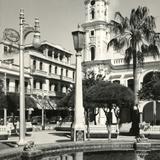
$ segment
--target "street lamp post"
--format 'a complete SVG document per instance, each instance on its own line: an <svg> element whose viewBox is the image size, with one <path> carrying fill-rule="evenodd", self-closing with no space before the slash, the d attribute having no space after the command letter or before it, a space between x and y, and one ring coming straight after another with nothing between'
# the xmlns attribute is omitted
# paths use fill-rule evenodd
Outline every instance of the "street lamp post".
<svg viewBox="0 0 160 160"><path fill-rule="evenodd" d="M76 31L72 32L73 39L74 43L74 47L77 53L76 54L76 74L75 91L75 101L74 116L74 120L72 128L71 139L74 141L84 141L86 137L84 113L82 88L82 65L81 67L82 56L81 52L84 47L84 32L79 30L80 27L78 27L78 31Z"/></svg>
<svg viewBox="0 0 160 160"><path fill-rule="evenodd" d="M19 46L20 52L19 56L20 72L20 131L19 140L18 144L20 145L24 145L26 143L25 140L26 125L25 122L25 98L24 85L25 81L24 74L24 41L26 37L29 33L35 32L33 43L34 46L37 47L39 46L40 42L39 22L39 20L37 19L35 19L35 28L31 27L25 26L24 19L24 12L22 8L20 11L20 22L19 39Z"/></svg>
<svg viewBox="0 0 160 160"><path fill-rule="evenodd" d="M4 30L3 37L6 40L12 43L18 43L19 45L19 56L20 74L20 110L19 108L20 114L20 127L19 125L20 131L19 140L18 144L20 145L24 145L26 143L25 140L25 133L26 129L25 118L25 100L24 85L25 81L24 74L24 42L26 38L30 33L34 33L33 44L34 47L37 48L40 46L40 42L39 19L36 18L35 21L35 25L34 27L30 27L29 25L25 23L24 14L24 10L22 9L21 8L19 17L20 21L19 32L11 28L7 28Z"/></svg>

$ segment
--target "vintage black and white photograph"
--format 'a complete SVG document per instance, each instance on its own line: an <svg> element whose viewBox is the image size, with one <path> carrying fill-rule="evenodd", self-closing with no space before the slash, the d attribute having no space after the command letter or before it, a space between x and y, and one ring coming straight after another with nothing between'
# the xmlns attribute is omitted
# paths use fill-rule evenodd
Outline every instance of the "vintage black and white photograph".
<svg viewBox="0 0 160 160"><path fill-rule="evenodd" d="M160 4L160 0L48 0L0 0L0 160L160 160L160 13L159 8Z"/></svg>

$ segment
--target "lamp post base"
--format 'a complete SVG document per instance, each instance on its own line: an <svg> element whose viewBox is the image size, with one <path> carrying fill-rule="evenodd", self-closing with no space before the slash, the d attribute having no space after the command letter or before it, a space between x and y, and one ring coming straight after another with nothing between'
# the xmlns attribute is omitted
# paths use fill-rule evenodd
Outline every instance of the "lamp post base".
<svg viewBox="0 0 160 160"><path fill-rule="evenodd" d="M22 139L23 140L19 140L17 143L18 146L23 146L27 144L27 141L26 141Z"/></svg>
<svg viewBox="0 0 160 160"><path fill-rule="evenodd" d="M86 139L86 132L84 128L75 128L77 127L71 129L71 140L74 141L85 141Z"/></svg>

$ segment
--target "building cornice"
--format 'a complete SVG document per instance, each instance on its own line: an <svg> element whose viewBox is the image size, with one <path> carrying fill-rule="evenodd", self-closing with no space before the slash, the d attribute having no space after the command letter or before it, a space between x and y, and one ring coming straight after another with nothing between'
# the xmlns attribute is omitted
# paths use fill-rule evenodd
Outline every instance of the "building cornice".
<svg viewBox="0 0 160 160"><path fill-rule="evenodd" d="M84 0L84 3L85 5L89 3L91 0ZM107 0L94 0L97 1L102 1L106 3L109 1Z"/></svg>
<svg viewBox="0 0 160 160"><path fill-rule="evenodd" d="M114 66L111 62L111 60L96 60L94 61L87 61L82 63L82 65L85 69L85 67L89 68L87 67L93 67L97 65L106 65L106 66L108 65L112 71L117 70L124 70L128 69L129 70L133 69L133 65L132 64L128 66L127 64L115 65ZM143 67L146 68L152 67L152 68L154 67L155 69L155 64L159 64L159 65L157 65L158 67L160 64L160 61L155 61L157 62L148 62L144 63Z"/></svg>
<svg viewBox="0 0 160 160"><path fill-rule="evenodd" d="M106 28L108 24L106 21L99 20L95 20L95 21L83 23L81 26L85 29L88 27L93 27L91 28L95 27L97 30L98 28L101 29L102 27L106 29Z"/></svg>

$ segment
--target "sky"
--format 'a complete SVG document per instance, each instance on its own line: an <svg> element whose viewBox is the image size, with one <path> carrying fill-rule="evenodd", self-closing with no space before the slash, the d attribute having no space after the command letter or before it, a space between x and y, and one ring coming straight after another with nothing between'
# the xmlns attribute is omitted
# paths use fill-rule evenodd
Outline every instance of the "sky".
<svg viewBox="0 0 160 160"><path fill-rule="evenodd" d="M84 6L84 0L0 0L0 39L2 36L5 28L13 28L17 30L19 29L19 12L20 8L23 8L25 13L25 18L28 24L34 25L34 18L38 17L40 20L41 40L46 40L51 43L59 45L72 52L75 52L73 48L73 42L71 32L77 29L77 25L84 23L85 19ZM136 8L140 5L146 6L150 9L150 13L156 18L157 26L157 30L160 31L160 11L159 13L160 0L110 0L110 6L109 8L110 18L113 18L114 11L120 11L124 16L128 16L132 8Z"/></svg>

